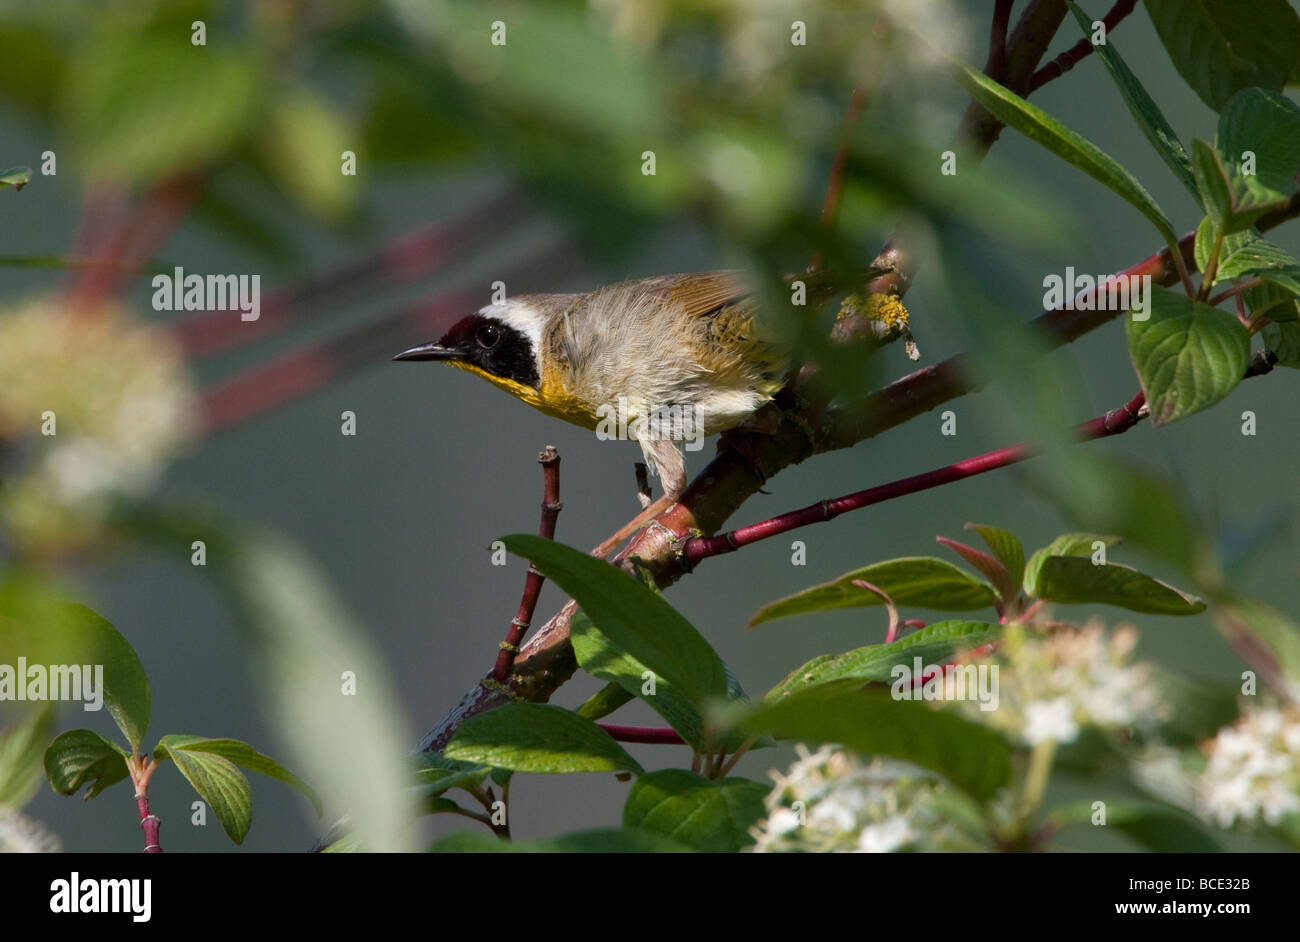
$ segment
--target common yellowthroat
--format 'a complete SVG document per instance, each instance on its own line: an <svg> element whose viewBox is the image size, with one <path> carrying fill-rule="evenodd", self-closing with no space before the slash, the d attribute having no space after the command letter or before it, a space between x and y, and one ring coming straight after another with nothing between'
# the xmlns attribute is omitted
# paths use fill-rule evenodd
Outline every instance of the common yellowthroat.
<svg viewBox="0 0 1300 942"><path fill-rule="evenodd" d="M639 442L649 469L661 476L665 500L676 500L687 484L682 444L735 427L768 402L783 385L791 366L790 356L756 318L758 304L738 271L716 271L636 279L581 294L525 294L486 306L453 325L439 340L408 349L393 359L442 361L479 376L535 408L577 425Z"/></svg>

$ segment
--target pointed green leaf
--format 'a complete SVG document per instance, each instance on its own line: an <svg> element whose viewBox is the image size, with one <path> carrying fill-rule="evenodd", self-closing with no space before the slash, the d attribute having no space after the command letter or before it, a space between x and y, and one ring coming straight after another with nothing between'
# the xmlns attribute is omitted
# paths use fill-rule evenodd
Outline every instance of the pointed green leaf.
<svg viewBox="0 0 1300 942"><path fill-rule="evenodd" d="M639 764L599 726L569 710L557 706L528 703L510 703L469 719L459 729L444 751L445 757L523 772L554 774L589 772L629 771L639 774L643 771Z"/></svg>
<svg viewBox="0 0 1300 942"><path fill-rule="evenodd" d="M1193 174L1202 205L1209 221L1205 239L1210 245L1232 220L1232 201L1228 172L1218 152L1205 142L1194 138L1192 146L1192 162Z"/></svg>
<svg viewBox="0 0 1300 942"><path fill-rule="evenodd" d="M195 742L200 742L203 738L186 735L168 735L160 739L154 755L165 754L173 760L181 773L217 816L227 834L235 844L242 844L251 824L252 810L251 784L233 762L220 755L198 751L191 751L186 747Z"/></svg>
<svg viewBox="0 0 1300 942"><path fill-rule="evenodd" d="M1022 586L1025 593L1032 598L1040 597L1039 574L1044 562L1054 556L1091 556L1095 551L1094 547L1097 542L1103 543L1107 549L1121 541L1117 536L1082 532L1064 534L1056 538L1047 546L1035 551L1026 566Z"/></svg>
<svg viewBox="0 0 1300 942"><path fill-rule="evenodd" d="M1253 316L1265 315L1274 322L1292 322L1300 320L1300 299L1290 291L1275 284L1267 283L1248 289L1245 293L1245 298L1248 309Z"/></svg>
<svg viewBox="0 0 1300 942"><path fill-rule="evenodd" d="M611 681L576 708L575 712L587 719L595 721L611 714L621 707L636 698L635 694L629 692L619 683Z"/></svg>
<svg viewBox="0 0 1300 942"><path fill-rule="evenodd" d="M972 650L997 640L1002 635L999 626L981 622L953 620L934 623L893 642L867 646L836 655L825 655L815 658L793 671L764 697L764 703L775 702L802 688L853 677L864 682L886 682L892 679L892 668L898 664L912 665L914 658L920 658L925 666L948 663L959 652Z"/></svg>
<svg viewBox="0 0 1300 942"><path fill-rule="evenodd" d="M1042 564L1038 579L1040 597L1062 604L1108 604L1147 614L1190 615L1206 610L1205 602L1167 584L1121 564L1094 565L1090 559L1077 557L1050 557Z"/></svg>
<svg viewBox="0 0 1300 942"><path fill-rule="evenodd" d="M1003 562L994 556L959 541L940 536L936 538L937 542L951 549L985 577L993 586L1000 600L1005 603L1014 599L1018 593L1019 580L1013 578Z"/></svg>
<svg viewBox="0 0 1300 942"><path fill-rule="evenodd" d="M1150 318L1145 321L1126 318L1130 357L1141 379L1154 425L1164 425L1207 408L1225 397L1243 378L1249 355L1250 341L1248 332L1236 318L1226 312L1167 290L1153 288Z"/></svg>
<svg viewBox="0 0 1300 942"><path fill-rule="evenodd" d="M1180 75L1212 110L1219 111L1237 90L1255 85L1279 90L1296 67L1300 45L1300 21L1285 0L1256 0L1244 5L1237 0L1146 0L1146 5L1161 40Z"/></svg>
<svg viewBox="0 0 1300 942"><path fill-rule="evenodd" d="M937 772L978 800L987 800L1010 782L1012 745L1005 737L986 726L962 718L956 711L936 709L921 701L895 701L885 689L861 689L860 681L848 680L811 687L764 707L742 722L745 727L756 732L769 732L781 740L840 744L866 757L886 754Z"/></svg>
<svg viewBox="0 0 1300 942"><path fill-rule="evenodd" d="M105 789L129 776L125 760L128 754L121 746L90 730L76 729L60 734L46 749L44 757L45 772L53 790L58 794L73 795L85 784L89 784L85 797L90 800Z"/></svg>
<svg viewBox="0 0 1300 942"><path fill-rule="evenodd" d="M1235 218L1253 220L1265 212L1282 207L1296 189L1295 176L1300 169L1300 107L1282 94L1260 88L1247 88L1235 95L1224 109L1219 121L1216 146L1229 173L1231 199ZM1251 155L1252 172L1247 173L1247 154Z"/></svg>
<svg viewBox="0 0 1300 942"><path fill-rule="evenodd" d="M972 96L996 118L1090 175L1137 208L1155 227L1168 244L1173 246L1177 241L1172 225L1151 196L1123 166L1083 137L1069 129L1048 114L983 74L959 64L960 77Z"/></svg>
<svg viewBox="0 0 1300 942"><path fill-rule="evenodd" d="M319 815L323 810L319 796L302 780L274 760L258 752L242 741L224 738L208 739L197 737L173 735L166 738L172 756L179 749L222 756L240 767L261 773L291 786L307 797Z"/></svg>
<svg viewBox="0 0 1300 942"><path fill-rule="evenodd" d="M1246 231L1225 237L1216 274L1216 282L1229 281L1246 276L1262 278L1294 296L1300 294L1300 262L1276 245L1262 238L1252 231Z"/></svg>
<svg viewBox="0 0 1300 942"><path fill-rule="evenodd" d="M659 834L699 852L712 853L735 853L755 842L748 830L765 814L764 800L770 790L768 786L743 778L712 780L682 769L665 769L640 777L630 789L623 813L623 828L630 830Z"/></svg>
<svg viewBox="0 0 1300 942"><path fill-rule="evenodd" d="M647 673L654 674L644 664L623 650L595 626L583 609L579 608L570 619L570 637L578 663L586 672L599 679L618 684L629 696L640 697L666 721L697 752L707 752L711 746L732 751L739 747L744 735L734 731L716 741L709 742L701 712L692 701L671 679L658 677L647 678ZM728 672L727 700L744 701L744 693ZM652 678L653 686L647 684Z"/></svg>
<svg viewBox="0 0 1300 942"><path fill-rule="evenodd" d="M1019 585L1022 579L1025 565L1024 549L1019 540L1009 531L996 527L971 523L967 523L966 528L977 532L1009 572L1015 585Z"/></svg>
<svg viewBox="0 0 1300 942"><path fill-rule="evenodd" d="M1105 42L1093 45L1093 49L1107 69L1141 130L1159 155L1194 197L1198 194L1192 175L1190 159L1178 137L1155 102L1129 68L1107 35ZM1094 19L1074 3L1069 5L1085 36L1091 37Z"/></svg>
<svg viewBox="0 0 1300 942"><path fill-rule="evenodd" d="M677 687L698 709L709 699L726 697L726 670L720 658L699 632L660 595L612 565L573 548L532 535L515 535L502 538L508 550L530 560L550 579L576 600L599 630L640 663Z"/></svg>
<svg viewBox="0 0 1300 942"><path fill-rule="evenodd" d="M967 611L994 606L997 596L990 585L946 560L929 557L906 557L880 562L845 574L830 582L812 587L764 606L749 620L750 627L778 618L812 612L879 605L884 603L875 593L854 585L854 581L865 581L880 588L897 604L947 611Z"/></svg>

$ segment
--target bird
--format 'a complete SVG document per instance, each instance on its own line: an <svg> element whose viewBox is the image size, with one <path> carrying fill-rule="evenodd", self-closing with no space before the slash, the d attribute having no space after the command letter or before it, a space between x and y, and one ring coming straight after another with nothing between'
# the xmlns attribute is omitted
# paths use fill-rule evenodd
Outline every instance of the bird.
<svg viewBox="0 0 1300 942"><path fill-rule="evenodd" d="M793 366L791 351L758 316L758 302L742 272L724 270L643 277L576 294L522 294L491 303L453 324L437 341L422 344L396 354L394 361L440 361L472 373L544 413L597 432L599 438L625 438L639 442L648 471L661 477L664 501L675 501L686 488L684 446L739 425L768 403L785 383ZM650 504L648 496L640 495L643 507Z"/></svg>

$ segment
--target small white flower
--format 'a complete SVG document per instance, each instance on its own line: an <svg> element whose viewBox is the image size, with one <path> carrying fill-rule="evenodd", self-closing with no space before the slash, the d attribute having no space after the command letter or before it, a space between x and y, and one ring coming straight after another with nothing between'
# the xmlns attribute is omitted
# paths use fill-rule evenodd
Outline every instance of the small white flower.
<svg viewBox="0 0 1300 942"><path fill-rule="evenodd" d="M1078 736L1079 728L1073 717L1074 709L1069 699L1064 696L1048 701L1037 701L1026 704L1024 711L1025 728L1022 734L1025 741L1031 745L1050 740L1060 743L1067 743L1072 741Z"/></svg>
<svg viewBox="0 0 1300 942"><path fill-rule="evenodd" d="M859 851L865 853L888 853L893 852L912 842L915 836L914 832L907 819L899 816L888 819L884 823L870 825L863 829L859 837Z"/></svg>

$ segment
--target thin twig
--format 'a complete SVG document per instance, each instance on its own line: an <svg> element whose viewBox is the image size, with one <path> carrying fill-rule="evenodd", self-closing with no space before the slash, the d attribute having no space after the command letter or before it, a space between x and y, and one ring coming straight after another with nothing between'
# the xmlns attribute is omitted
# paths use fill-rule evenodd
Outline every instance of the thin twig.
<svg viewBox="0 0 1300 942"><path fill-rule="evenodd" d="M703 559L732 552L746 545L805 526L826 521L848 512L978 475L1019 462L1033 454L1033 448L1022 443L956 462L944 467L837 498L827 500L716 536L695 538L688 541L682 551L683 564L692 567ZM1086 422L1079 429L1081 439L1087 440L1119 434L1131 428L1140 418L1140 410L1145 401L1144 393L1139 392L1127 405Z"/></svg>
<svg viewBox="0 0 1300 942"><path fill-rule="evenodd" d="M1094 47L1089 37L1085 37L1067 50L1035 72L1030 82L1029 91L1035 91L1043 85L1063 75L1085 58L1094 52ZM1118 0L1103 19L1107 38L1116 25L1132 13L1138 0Z"/></svg>
<svg viewBox="0 0 1300 942"><path fill-rule="evenodd" d="M500 684L505 684L509 678L521 643L531 623L544 580L542 573L530 562L518 611L509 628L505 639L501 644L491 678ZM559 476L560 456L553 446L548 445L538 456L538 462L543 466L544 490L538 536L548 540L553 540L558 516L562 506L559 497L560 480Z"/></svg>
<svg viewBox="0 0 1300 942"><path fill-rule="evenodd" d="M632 743L681 745L686 743L677 732L670 728L643 727L609 724L597 724L609 734L616 741Z"/></svg>

